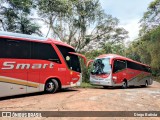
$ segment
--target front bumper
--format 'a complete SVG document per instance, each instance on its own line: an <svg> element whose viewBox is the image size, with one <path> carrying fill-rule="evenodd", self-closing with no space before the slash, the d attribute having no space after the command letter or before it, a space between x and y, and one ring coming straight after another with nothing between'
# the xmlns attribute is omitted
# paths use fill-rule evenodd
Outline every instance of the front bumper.
<svg viewBox="0 0 160 120"><path fill-rule="evenodd" d="M76 82L75 83L71 82L70 83L69 85L63 85L62 88L65 88L76 87L80 86L82 82L82 74L80 74L80 79Z"/></svg>

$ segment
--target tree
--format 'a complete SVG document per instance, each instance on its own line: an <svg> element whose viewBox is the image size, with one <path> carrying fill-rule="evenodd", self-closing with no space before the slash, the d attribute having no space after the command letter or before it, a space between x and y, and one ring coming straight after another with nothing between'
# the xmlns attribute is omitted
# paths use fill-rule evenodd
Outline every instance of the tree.
<svg viewBox="0 0 160 120"><path fill-rule="evenodd" d="M72 0L68 1L64 0L60 0L50 1L41 0L38 2L39 10L39 14L42 19L49 27L49 31L51 30L52 34L57 38L75 47L77 51L81 51L86 50L89 48L93 48L92 46L93 42L96 43L101 44L102 41L105 45L104 41L111 40L111 39L118 42L119 41L126 38L126 36L127 32L123 29L117 27L118 23L118 19L114 18L110 15L106 15L100 5L99 0ZM107 38L108 36L109 40Z"/></svg>
<svg viewBox="0 0 160 120"><path fill-rule="evenodd" d="M129 57L141 62L150 65L152 68L152 72L153 70L154 75L160 75L160 54L159 50L160 46L160 0L154 0L153 3L152 1L148 7L147 13L146 11L143 16L143 17L140 22L141 24L141 29L139 33L140 35L137 41L133 41L129 47L127 51L127 54Z"/></svg>
<svg viewBox="0 0 160 120"><path fill-rule="evenodd" d="M145 12L143 18L141 19L141 23L142 29L140 31L140 40L143 44L142 48L146 50L148 54L145 57L146 60L150 60L149 64L152 66L153 71L155 71L155 74L160 75L160 57L159 51L160 43L160 0L153 0L155 1L151 2L148 8L147 12Z"/></svg>
<svg viewBox="0 0 160 120"><path fill-rule="evenodd" d="M95 23L104 17L104 13L98 0L87 0L89 1L84 0L82 1L78 1L75 5L76 13L77 17L73 19L75 19L75 23L74 24L77 29L78 27L78 34L77 36L79 37L75 37L74 36L75 40L71 42L75 45L77 46L75 46L77 50L78 51L82 51L82 49L90 43L92 39L90 39L90 35L91 36L88 30L91 29L91 25L97 24Z"/></svg>
<svg viewBox="0 0 160 120"><path fill-rule="evenodd" d="M151 61L151 57L147 47L145 46L147 46L146 42L144 42L140 39L136 39L138 40L135 40L132 42L131 43L126 51L126 55L127 57L132 59L136 61L138 61L142 63L150 65Z"/></svg>
<svg viewBox="0 0 160 120"><path fill-rule="evenodd" d="M71 15L72 0L69 1L65 0L46 0L48 1L44 0L37 0L38 10L38 15L40 16L40 20L42 20L49 28L48 32L46 36L48 36L48 35L50 32L51 31L54 36L57 37L62 40L64 39L63 36L62 22L63 22L62 20L66 17Z"/></svg>
<svg viewBox="0 0 160 120"><path fill-rule="evenodd" d="M83 1L76 0L72 0L68 1L64 0L57 0L53 1L51 0L47 1L43 0L41 0L38 2L39 8L39 16L43 18L42 20L49 26L49 30L51 30L53 35L57 38L67 43L76 47L78 49L77 50L82 48L82 43L86 43L88 42L85 38L86 33L88 28L91 24L91 23L95 22L96 19L99 11L98 11L100 6L98 1L96 0L81 0Z"/></svg>
<svg viewBox="0 0 160 120"><path fill-rule="evenodd" d="M14 0L1 0L0 11L0 20L4 31L19 32L17 33L31 34L35 33L36 34L41 35L40 28L30 17L32 8L34 7L33 2L32 0L20 0L22 1Z"/></svg>
<svg viewBox="0 0 160 120"><path fill-rule="evenodd" d="M155 0L149 4L148 9L144 14L143 17L140 22L141 23L141 27L140 36L142 33L142 35L155 28L159 26L160 24L160 0Z"/></svg>
<svg viewBox="0 0 160 120"><path fill-rule="evenodd" d="M125 47L124 43L116 43L116 44L111 42L107 42L104 46L103 44L103 48L106 54L113 53L111 54L116 54L124 56L126 56L125 49Z"/></svg>
<svg viewBox="0 0 160 120"><path fill-rule="evenodd" d="M110 15L105 15L105 17L99 21L98 20L98 24L95 27L91 33L90 38L93 41L90 44L89 49L94 49L103 48L101 47L108 45L106 44L111 45L120 44L124 44L124 40L128 37L128 33L124 28L120 28L118 25L119 21L117 18L114 18Z"/></svg>
<svg viewBox="0 0 160 120"><path fill-rule="evenodd" d="M148 52L150 55L151 56L151 60L150 64L152 67L152 68L156 69L160 69L160 55L159 51L160 45L160 26L156 28L151 30L148 34L145 34L142 38L142 40L146 45L147 46L143 46L148 50Z"/></svg>

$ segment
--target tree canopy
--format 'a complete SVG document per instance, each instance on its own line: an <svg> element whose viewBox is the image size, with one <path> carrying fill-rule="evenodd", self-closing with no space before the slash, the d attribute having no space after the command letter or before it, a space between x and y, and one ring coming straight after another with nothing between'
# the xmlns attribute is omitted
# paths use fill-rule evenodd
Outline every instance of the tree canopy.
<svg viewBox="0 0 160 120"><path fill-rule="evenodd" d="M136 40L135 40L132 42L127 50L127 56L133 59L149 65L151 66L155 75L160 75L160 54L159 50L160 46L160 0L155 0L149 4L147 11L144 14L140 22L141 24L141 28L139 32L139 38Z"/></svg>
<svg viewBox="0 0 160 120"><path fill-rule="evenodd" d="M52 38L58 39L71 45L75 47L76 51L80 52L86 55L88 59L92 59L101 54L109 53L113 53L122 55L143 63L150 65L153 69L154 75L160 75L160 53L157 48L160 48L160 0L153 0L149 5L147 10L142 17L140 21L140 27L139 36L136 40L132 40L128 46L125 45L124 42L128 36L128 32L123 28L119 26L119 22L118 18L112 16L104 12L99 0L19 0L0 0L0 29L4 31L8 31L21 33L28 34L36 34L41 36L43 32L43 29L39 29L44 25L47 26L47 34L42 36L47 36L51 35ZM37 18L33 18L36 14Z"/></svg>
<svg viewBox="0 0 160 120"><path fill-rule="evenodd" d="M72 0L68 1L64 0L57 0L53 1L51 0L47 1L43 0L39 0L38 3L38 13L44 22L44 23L48 25L49 27L48 33L51 32L54 37L63 41L75 47L77 51L81 51L88 50L97 49L98 46L106 43L107 42L117 42L117 44L120 40L122 42L127 36L127 32L125 29L118 27L118 22L119 22L117 18L113 18L111 15L107 15L103 10L100 3L99 4L99 0ZM96 47L92 45L97 43Z"/></svg>
<svg viewBox="0 0 160 120"><path fill-rule="evenodd" d="M34 8L33 1L31 0L20 0L22 1L16 0L0 0L0 21L2 25L3 30L6 31L22 33L26 34L30 34L34 33L40 35L41 35L40 26L39 26L32 20L30 16L31 16L32 8Z"/></svg>

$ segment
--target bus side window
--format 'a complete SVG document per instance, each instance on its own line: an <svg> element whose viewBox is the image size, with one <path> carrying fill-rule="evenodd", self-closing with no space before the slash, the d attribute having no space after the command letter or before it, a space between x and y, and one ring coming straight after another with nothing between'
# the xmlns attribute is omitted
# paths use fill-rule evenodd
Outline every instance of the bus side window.
<svg viewBox="0 0 160 120"><path fill-rule="evenodd" d="M118 69L117 60L114 61L113 69L113 73L116 73L114 72L118 71Z"/></svg>
<svg viewBox="0 0 160 120"><path fill-rule="evenodd" d="M122 60L115 60L114 62L113 69L113 73L117 72L126 68L126 61Z"/></svg>
<svg viewBox="0 0 160 120"><path fill-rule="evenodd" d="M1 50L0 58L4 58L17 59L29 59L30 55L30 43L25 41L19 40L9 39L1 38L1 42L0 46Z"/></svg>
<svg viewBox="0 0 160 120"><path fill-rule="evenodd" d="M46 60L58 63L62 63L61 62L56 52L52 46L51 44L45 43L32 42L31 47L31 59L33 59Z"/></svg>

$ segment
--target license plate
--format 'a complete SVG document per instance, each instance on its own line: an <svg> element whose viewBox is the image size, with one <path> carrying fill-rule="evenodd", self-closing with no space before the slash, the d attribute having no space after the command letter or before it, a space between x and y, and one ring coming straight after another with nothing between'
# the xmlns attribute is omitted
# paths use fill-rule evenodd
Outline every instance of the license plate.
<svg viewBox="0 0 160 120"><path fill-rule="evenodd" d="M100 84L100 82L96 82L96 84Z"/></svg>

